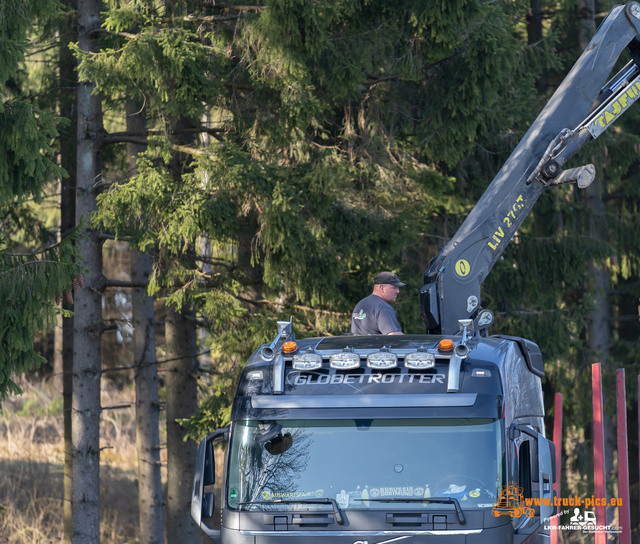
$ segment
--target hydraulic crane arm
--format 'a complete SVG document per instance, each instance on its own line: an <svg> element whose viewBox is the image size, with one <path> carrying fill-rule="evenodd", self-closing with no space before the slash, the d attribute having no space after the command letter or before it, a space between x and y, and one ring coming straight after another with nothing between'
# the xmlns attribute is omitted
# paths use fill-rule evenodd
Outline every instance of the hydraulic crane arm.
<svg viewBox="0 0 640 544"><path fill-rule="evenodd" d="M460 330L458 319L473 319L476 331L492 323L492 315L480 307L480 286L545 188L575 182L581 188L588 186L595 178L595 166L589 165L564 171L561 167L588 142L598 137L640 96L640 3L631 2L623 6L615 6L599 27L590 43L492 182L455 235L432 262L424 277L424 286L421 291L421 312L428 333L455 334ZM625 48L631 53L632 61L605 85L614 65Z"/></svg>

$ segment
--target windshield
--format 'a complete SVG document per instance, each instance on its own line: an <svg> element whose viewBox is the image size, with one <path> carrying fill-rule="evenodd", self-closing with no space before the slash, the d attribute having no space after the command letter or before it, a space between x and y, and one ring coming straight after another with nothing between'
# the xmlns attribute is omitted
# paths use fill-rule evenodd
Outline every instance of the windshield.
<svg viewBox="0 0 640 544"><path fill-rule="evenodd" d="M383 419L377 420L283 420L266 422L240 421L234 423L229 460L227 495L229 508L308 508L303 500L323 498L335 499L341 509L389 509L388 499L416 499L428 497L451 497L457 499L463 509L470 507L491 508L504 478L504 456L500 421L489 419ZM405 502L394 501L403 509L433 507L439 505L421 501ZM287 506L243 505L238 503L278 500L287 500ZM301 500L300 505L288 503L293 500Z"/></svg>

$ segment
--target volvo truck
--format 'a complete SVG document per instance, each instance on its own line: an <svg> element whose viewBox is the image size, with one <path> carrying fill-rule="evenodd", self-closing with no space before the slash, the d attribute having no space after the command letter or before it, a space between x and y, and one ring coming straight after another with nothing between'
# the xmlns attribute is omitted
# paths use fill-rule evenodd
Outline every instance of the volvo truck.
<svg viewBox="0 0 640 544"><path fill-rule="evenodd" d="M209 434L199 445L191 506L193 519L214 542L225 544L384 544L393 542L458 544L550 542L548 518L557 512L553 504L555 446L545 435L541 379L545 372L539 346L523 338L487 334L494 314L481 306L481 284L542 192L570 182L583 189L595 179L593 164L563 170L564 165L588 142L600 136L640 96L640 4L633 2L613 8L583 53L455 235L426 270L419 301L426 330L424 335L386 336L347 336L295 340L290 322L280 322L273 342L259 347L245 364L233 403L230 425ZM213 521L215 472L214 443L226 441L219 519ZM610 78L614 66L625 48L630 54L630 62Z"/></svg>

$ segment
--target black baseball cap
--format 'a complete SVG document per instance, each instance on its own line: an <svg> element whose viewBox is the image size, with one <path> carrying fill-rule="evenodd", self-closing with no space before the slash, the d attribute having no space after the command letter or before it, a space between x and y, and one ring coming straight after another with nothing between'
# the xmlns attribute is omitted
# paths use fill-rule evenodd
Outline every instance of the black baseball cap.
<svg viewBox="0 0 640 544"><path fill-rule="evenodd" d="M388 271L384 271L376 275L374 279L374 284L388 284L393 286L400 287L407 285L401 282L398 278L396 274Z"/></svg>

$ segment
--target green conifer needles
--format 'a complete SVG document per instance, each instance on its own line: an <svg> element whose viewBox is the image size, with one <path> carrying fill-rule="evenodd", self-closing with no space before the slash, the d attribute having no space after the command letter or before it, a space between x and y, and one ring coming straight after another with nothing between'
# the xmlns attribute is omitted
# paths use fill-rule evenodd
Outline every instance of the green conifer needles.
<svg viewBox="0 0 640 544"><path fill-rule="evenodd" d="M36 27L57 12L60 4L51 0L5 0L0 5L0 117L0 210L8 210L0 219L3 230L0 234L0 374L0 401L9 395L21 392L10 376L32 368L43 360L33 350L33 340L36 333L54 323L57 310L53 302L65 289L69 289L80 268L74 263L75 249L73 242L75 235L54 246L28 254L8 254L5 248L17 245L10 237L28 224L16 209L27 200L41 201L44 184L66 173L52 161L53 154L52 141L58 135L57 128L61 123L60 119L35 107L28 98L19 91L20 84L18 74L24 62L29 36L37 34ZM34 232L21 233L23 239L35 239Z"/></svg>
<svg viewBox="0 0 640 544"><path fill-rule="evenodd" d="M71 289L72 279L80 273L81 267L73 263L76 253L76 249L72 242L78 237L74 234L55 246L31 254L9 254L0 252L0 335L0 401L10 394L20 394L22 390L12 381L11 376L31 369L45 360L33 350L33 339L37 332L56 324L56 314L64 311L54 305L54 301L62 295L66 289Z"/></svg>
<svg viewBox="0 0 640 544"><path fill-rule="evenodd" d="M54 177L60 177L66 173L51 161L53 151L50 145L53 139L58 136L57 127L60 123L59 119L40 111L24 100L5 101L3 110L0 114L0 206L8 206L16 201L31 197L37 202L41 200L43 182Z"/></svg>
<svg viewBox="0 0 640 544"><path fill-rule="evenodd" d="M101 52L80 55L80 77L90 78L115 109L134 96L147 116L146 135L115 133L112 139L149 145L146 158L138 162L138 174L101 195L94 225L120 236L132 236L134 246L153 253L155 266L149 292L163 290L169 302L193 304L212 333L210 340L221 373L214 380L218 388L207 409L212 420L222 424L233 378L251 349L270 337L274 318L296 315L296 335L334 334L348 330L350 309L371 290L371 278L382 269L392 268L417 285L439 243L450 236L476 199L473 190L487 182L495 171L470 160L456 182L452 170L475 151L504 140L504 160L514 145L499 132L523 133L532 116L530 101L535 94L534 76L551 55L551 39L529 48L518 27L526 11L526 3L403 0L396 2L273 0L245 9L186 0L152 12L144 2L111 3L104 26ZM415 303L418 293L407 290L400 313L404 332L424 331Z"/></svg>

